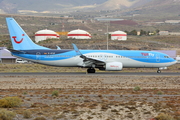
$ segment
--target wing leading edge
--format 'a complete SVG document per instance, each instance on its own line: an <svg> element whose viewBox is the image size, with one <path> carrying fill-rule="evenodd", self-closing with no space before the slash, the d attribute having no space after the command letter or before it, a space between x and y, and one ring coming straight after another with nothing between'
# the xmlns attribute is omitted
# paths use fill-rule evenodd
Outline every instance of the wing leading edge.
<svg viewBox="0 0 180 120"><path fill-rule="evenodd" d="M95 59L87 57L88 56L83 55L75 44L72 44L74 49L76 53L76 55L79 55L81 59L82 57L83 61L84 62L82 62L77 65L85 67L90 67L88 66L94 67L94 65L103 64L105 64L105 62L100 60Z"/></svg>

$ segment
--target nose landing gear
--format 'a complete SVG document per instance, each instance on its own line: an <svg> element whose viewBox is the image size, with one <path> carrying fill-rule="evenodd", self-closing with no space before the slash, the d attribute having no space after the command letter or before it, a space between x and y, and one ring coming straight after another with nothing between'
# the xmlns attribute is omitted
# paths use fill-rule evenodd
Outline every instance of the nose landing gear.
<svg viewBox="0 0 180 120"><path fill-rule="evenodd" d="M161 73L161 70L167 69L167 67L160 67L159 69L158 67L157 73Z"/></svg>
<svg viewBox="0 0 180 120"><path fill-rule="evenodd" d="M161 73L161 69L160 71L158 68L157 73Z"/></svg>

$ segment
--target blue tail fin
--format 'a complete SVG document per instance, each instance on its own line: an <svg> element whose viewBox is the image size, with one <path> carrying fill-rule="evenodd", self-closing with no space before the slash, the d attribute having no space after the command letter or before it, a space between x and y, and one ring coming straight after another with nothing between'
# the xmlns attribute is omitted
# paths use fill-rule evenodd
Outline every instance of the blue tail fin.
<svg viewBox="0 0 180 120"><path fill-rule="evenodd" d="M6 18L6 20L8 28L10 35L11 40L13 47L13 49L18 50L25 50L40 49L50 49L42 46L40 46L34 43L24 31L19 25L13 18Z"/></svg>

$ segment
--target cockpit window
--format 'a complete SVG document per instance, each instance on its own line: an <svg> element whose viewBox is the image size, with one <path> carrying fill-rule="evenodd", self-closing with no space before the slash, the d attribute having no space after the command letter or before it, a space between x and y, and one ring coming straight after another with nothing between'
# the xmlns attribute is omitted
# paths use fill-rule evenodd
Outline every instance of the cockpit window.
<svg viewBox="0 0 180 120"><path fill-rule="evenodd" d="M164 58L169 58L169 56L164 56Z"/></svg>

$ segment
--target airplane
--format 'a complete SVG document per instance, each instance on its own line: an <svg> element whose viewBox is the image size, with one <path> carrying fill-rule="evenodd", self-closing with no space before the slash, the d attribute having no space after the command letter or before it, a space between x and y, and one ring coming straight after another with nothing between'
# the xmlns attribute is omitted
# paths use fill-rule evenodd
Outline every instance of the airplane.
<svg viewBox="0 0 180 120"><path fill-rule="evenodd" d="M14 18L8 17L6 20L8 28L10 34L10 38L12 43L13 49L8 49L12 52L11 53L13 56L37 63L46 65L62 67L78 67L87 68L87 73L94 73L96 72L96 68L100 70L109 71L120 71L124 68L158 68L157 73L161 73L161 70L166 68L171 65L176 64L177 61L172 58L171 58L166 54L158 52L153 51L131 50L79 50L77 46L73 43L72 45L74 49L70 50L62 49L58 46L57 49L52 49L35 44L24 31L15 20Z"/></svg>

